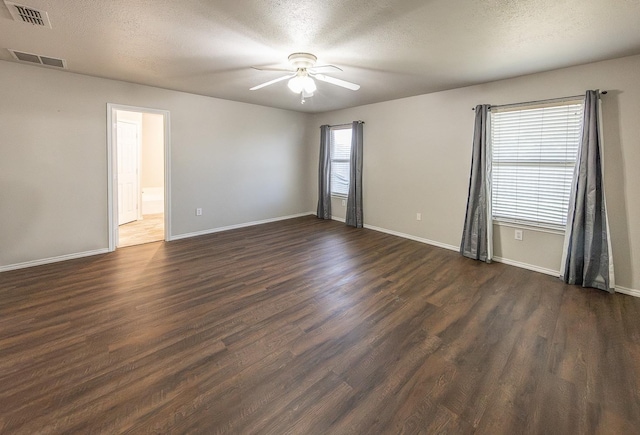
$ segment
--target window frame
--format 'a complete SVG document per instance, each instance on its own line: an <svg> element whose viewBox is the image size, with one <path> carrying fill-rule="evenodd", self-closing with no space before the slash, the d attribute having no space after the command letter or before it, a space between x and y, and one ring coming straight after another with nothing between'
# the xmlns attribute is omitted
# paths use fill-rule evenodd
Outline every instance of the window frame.
<svg viewBox="0 0 640 435"><path fill-rule="evenodd" d="M353 130L350 124L348 125L330 126L329 130L330 140L330 166L331 170L329 175L330 187L330 195L335 198L346 199L348 196L348 189L346 193L338 192L334 192L333 185L333 178L334 162L339 163L346 163L349 165L351 161L351 156L350 158L351 151L352 141L350 141L349 146L349 158L343 159L334 158L334 145L334 137L333 132L340 130L348 130L352 133L350 134L352 140Z"/></svg>
<svg viewBox="0 0 640 435"><path fill-rule="evenodd" d="M488 141L490 145L491 161L491 211L492 223L496 225L527 229L558 234L564 234L566 227L566 223L553 223L530 220L526 218L513 218L502 216L496 216L494 208L496 194L495 169L499 164L524 167L547 168L563 166L575 168L578 150L580 145L580 133L577 139L576 153L572 159L551 161L534 161L534 159L524 159L504 160L500 162L496 162L494 151L494 117L496 113L512 112L553 107L571 106L579 104L583 106L578 113L580 122L578 131L582 131L584 100L583 96L570 97L526 103L519 103L492 107L489 117L489 127ZM559 184L565 189L571 189L571 180L566 184ZM542 201L536 200L536 208L540 208Z"/></svg>

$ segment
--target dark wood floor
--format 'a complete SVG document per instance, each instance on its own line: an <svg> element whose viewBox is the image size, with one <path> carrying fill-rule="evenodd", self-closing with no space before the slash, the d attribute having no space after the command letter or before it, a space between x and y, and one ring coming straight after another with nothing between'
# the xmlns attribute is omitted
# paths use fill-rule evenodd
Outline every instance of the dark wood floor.
<svg viewBox="0 0 640 435"><path fill-rule="evenodd" d="M638 433L640 429L640 299L564 285L559 279L501 264L484 264L463 258L456 253L369 230L355 230L338 223L307 217L184 240L127 247L110 254L0 274L0 433L254 433L335 434L424 433L541 434Z"/></svg>

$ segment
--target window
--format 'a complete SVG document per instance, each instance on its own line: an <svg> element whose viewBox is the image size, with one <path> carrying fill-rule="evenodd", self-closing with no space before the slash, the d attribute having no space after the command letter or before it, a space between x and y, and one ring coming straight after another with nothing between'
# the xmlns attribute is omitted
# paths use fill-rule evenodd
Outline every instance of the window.
<svg viewBox="0 0 640 435"><path fill-rule="evenodd" d="M492 212L494 220L563 229L565 225L572 180L581 133L583 106L583 100L562 101L551 101L533 106L507 106L492 108L490 116L492 160Z"/></svg>
<svg viewBox="0 0 640 435"><path fill-rule="evenodd" d="M331 175L330 185L331 187L331 194L337 196L348 196L350 173L350 167L351 141L352 131L350 127L331 127L330 133Z"/></svg>

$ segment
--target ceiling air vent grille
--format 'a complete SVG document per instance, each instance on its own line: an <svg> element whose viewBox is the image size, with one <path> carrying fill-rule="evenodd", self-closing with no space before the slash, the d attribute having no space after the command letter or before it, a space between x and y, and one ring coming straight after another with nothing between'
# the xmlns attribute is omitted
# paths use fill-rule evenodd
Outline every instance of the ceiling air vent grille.
<svg viewBox="0 0 640 435"><path fill-rule="evenodd" d="M51 24L47 12L38 10L31 7L4 0L4 2L14 20L17 21L44 27L51 28Z"/></svg>
<svg viewBox="0 0 640 435"><path fill-rule="evenodd" d="M30 53L22 52L10 49L8 50L16 60L40 65L62 68L66 69L66 61L63 59L54 58Z"/></svg>

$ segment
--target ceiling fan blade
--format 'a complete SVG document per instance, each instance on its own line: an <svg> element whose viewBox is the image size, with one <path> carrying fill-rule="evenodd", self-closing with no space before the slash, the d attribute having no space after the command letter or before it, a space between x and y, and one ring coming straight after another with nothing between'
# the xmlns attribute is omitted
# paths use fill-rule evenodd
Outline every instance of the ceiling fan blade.
<svg viewBox="0 0 640 435"><path fill-rule="evenodd" d="M250 88L251 91L260 89L262 88L273 84L293 77L297 74L294 73L293 74L289 74L275 79Z"/></svg>
<svg viewBox="0 0 640 435"><path fill-rule="evenodd" d="M285 68L265 67L260 67L252 66L251 68L255 70L262 71L270 71L289 72L293 72L295 71L289 68Z"/></svg>
<svg viewBox="0 0 640 435"><path fill-rule="evenodd" d="M346 88L355 91L359 89L360 85L346 81L321 74L312 74L312 78L313 77L321 81L325 82Z"/></svg>
<svg viewBox="0 0 640 435"><path fill-rule="evenodd" d="M337 66L328 64L329 65L323 65L315 66L307 69L311 72L318 73L322 70L327 71L337 71L342 72L343 70Z"/></svg>

